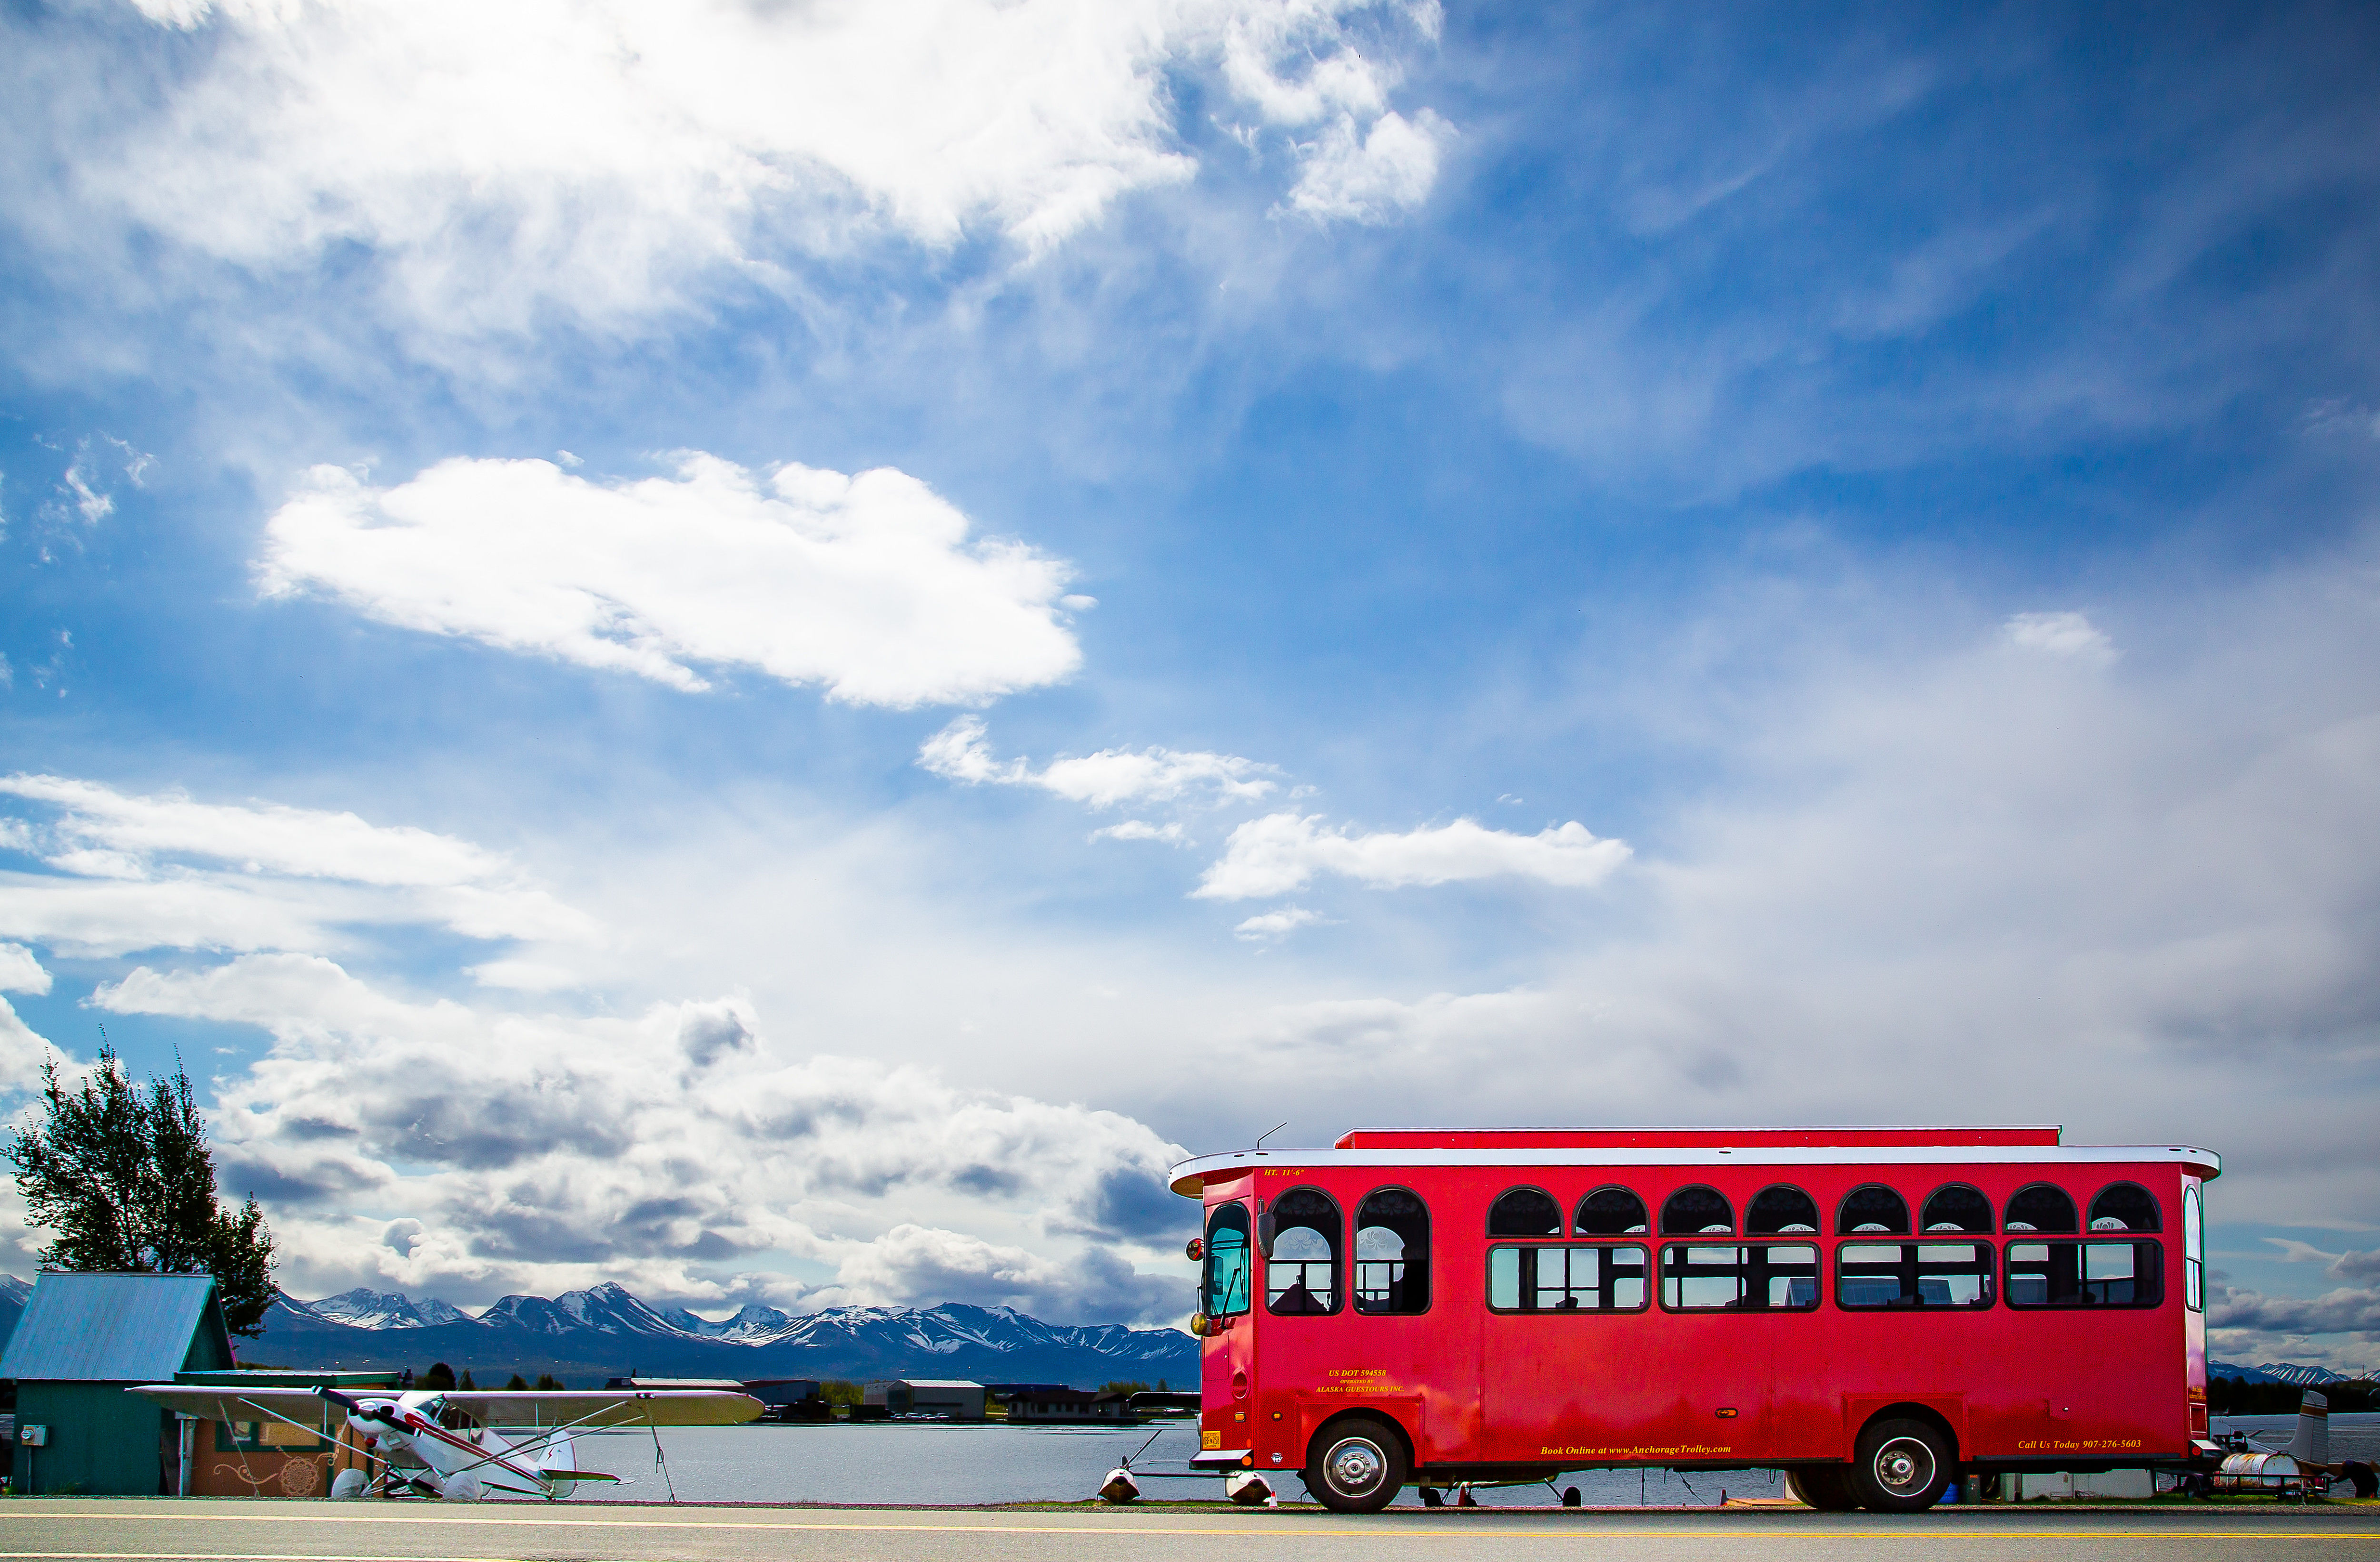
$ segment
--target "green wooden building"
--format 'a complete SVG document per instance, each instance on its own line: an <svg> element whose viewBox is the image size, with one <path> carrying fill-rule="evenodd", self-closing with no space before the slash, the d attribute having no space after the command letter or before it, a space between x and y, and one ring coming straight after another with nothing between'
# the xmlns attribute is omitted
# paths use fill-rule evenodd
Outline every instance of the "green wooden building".
<svg viewBox="0 0 2380 1562"><path fill-rule="evenodd" d="M124 1390L131 1385L170 1383L181 1373L229 1370L236 1364L212 1277L204 1275L43 1272L38 1275L21 1318L0 1358L0 1378L16 1382L18 1440L14 1450L13 1489L20 1494L162 1495L174 1490L179 1442L171 1412ZM30 1429L39 1427L41 1446L27 1443Z"/></svg>

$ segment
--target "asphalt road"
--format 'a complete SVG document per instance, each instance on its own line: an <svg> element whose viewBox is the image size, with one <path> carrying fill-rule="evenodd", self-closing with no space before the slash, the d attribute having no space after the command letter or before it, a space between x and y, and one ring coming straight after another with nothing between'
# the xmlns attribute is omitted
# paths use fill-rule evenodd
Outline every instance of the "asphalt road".
<svg viewBox="0 0 2380 1562"><path fill-rule="evenodd" d="M1934 1553L1961 1562L2026 1559L2380 1558L2380 1504L2026 1510L1957 1507L1912 1518L1816 1514L1800 1508L1660 1511L1404 1510L1356 1520L1307 1509L889 1509L491 1505L480 1507L203 1499L25 1499L0 1501L0 1559L212 1558L241 1562L567 1558L808 1562L1236 1562L1281 1557L1490 1562L1625 1556L1629 1562L1852 1558L1872 1562Z"/></svg>

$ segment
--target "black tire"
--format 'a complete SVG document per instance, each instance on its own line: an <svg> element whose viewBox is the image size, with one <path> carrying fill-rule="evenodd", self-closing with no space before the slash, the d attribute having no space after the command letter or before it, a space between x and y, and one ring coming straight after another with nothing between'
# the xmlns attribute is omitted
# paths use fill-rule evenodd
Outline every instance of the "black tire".
<svg viewBox="0 0 2380 1562"><path fill-rule="evenodd" d="M1847 1473L1850 1491L1863 1507L1878 1512L1915 1513L1930 1509L1957 1473L1951 1450L1942 1432L1928 1422L1907 1418L1872 1422L1858 1440L1856 1456Z"/></svg>
<svg viewBox="0 0 2380 1562"><path fill-rule="evenodd" d="M1786 1470L1786 1483L1790 1495L1815 1510L1826 1512L1848 1512L1860 1506L1849 1488L1846 1467L1836 1465L1805 1467Z"/></svg>
<svg viewBox="0 0 2380 1562"><path fill-rule="evenodd" d="M1332 1422L1315 1436L1302 1477L1311 1493L1324 1507L1342 1513L1375 1513L1390 1504L1406 1481L1408 1470L1402 1442L1391 1427L1369 1416L1357 1416Z"/></svg>

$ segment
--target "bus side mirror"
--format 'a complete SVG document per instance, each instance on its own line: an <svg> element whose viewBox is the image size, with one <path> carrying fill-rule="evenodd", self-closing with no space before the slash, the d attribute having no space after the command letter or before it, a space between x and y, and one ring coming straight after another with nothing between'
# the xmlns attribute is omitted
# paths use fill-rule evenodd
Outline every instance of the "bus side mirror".
<svg viewBox="0 0 2380 1562"><path fill-rule="evenodd" d="M1203 1241L1200 1238L1194 1237L1185 1244L1185 1256L1194 1263L1202 1260L1205 1251Z"/></svg>
<svg viewBox="0 0 2380 1562"><path fill-rule="evenodd" d="M1258 1251L1267 1261L1270 1261L1276 1241L1277 1225L1274 1215L1268 1213L1257 1215L1256 1223L1256 1235Z"/></svg>

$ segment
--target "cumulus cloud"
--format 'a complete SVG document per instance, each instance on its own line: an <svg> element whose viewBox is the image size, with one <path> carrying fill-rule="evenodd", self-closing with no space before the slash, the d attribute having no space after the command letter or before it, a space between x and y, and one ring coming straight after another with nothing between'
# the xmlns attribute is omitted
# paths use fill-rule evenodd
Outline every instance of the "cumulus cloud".
<svg viewBox="0 0 2380 1562"><path fill-rule="evenodd" d="M2068 611L2027 613L2012 616L2002 629L2010 644L2031 651L2093 665L2108 665L2119 654L2111 640L2082 613Z"/></svg>
<svg viewBox="0 0 2380 1562"><path fill-rule="evenodd" d="M1070 569L1018 543L969 539L967 518L917 480L888 468L850 476L787 463L763 477L708 455L686 454L674 476L601 485L541 460L447 460L393 488L373 488L343 470L322 467L269 521L260 579L269 597L318 592L384 623L654 679L688 691L710 687L694 666L747 666L789 684L821 684L832 700L898 707L980 701L1062 679L1080 665L1080 651L1057 605Z"/></svg>
<svg viewBox="0 0 2380 1562"><path fill-rule="evenodd" d="M46 995L51 989L52 974L41 965L32 952L20 945L0 942L0 992L29 993L36 995Z"/></svg>
<svg viewBox="0 0 2380 1562"><path fill-rule="evenodd" d="M371 824L353 814L274 805L203 803L179 794L137 795L91 781L49 775L0 776L0 795L34 805L35 817L14 819L0 847L38 858L50 873L0 872L0 934L53 948L103 955L156 947L223 950L329 947L348 941L339 929L360 924L442 926L472 938L585 939L596 931L590 920L533 885L511 860L465 841L412 827Z"/></svg>
<svg viewBox="0 0 2380 1562"><path fill-rule="evenodd" d="M1244 823L1230 836L1223 857L1208 868L1193 896L1206 898L1236 899L1288 894L1305 887L1318 872L1343 875L1373 888L1388 888L1516 876L1570 888L1599 884L1629 858L1630 849L1622 841L1597 837L1575 821L1529 836L1487 828L1467 818L1402 833L1360 834L1325 828L1322 818L1283 812Z"/></svg>
<svg viewBox="0 0 2380 1562"><path fill-rule="evenodd" d="M2273 1297L2234 1287L2212 1301L2208 1314L2209 1328L2252 1331L2263 1334L2306 1335L2353 1333L2380 1341L2380 1289L2366 1287L2339 1287L2312 1298Z"/></svg>
<svg viewBox="0 0 2380 1562"><path fill-rule="evenodd" d="M1215 804L1262 799L1276 789L1279 772L1273 766L1234 755L1160 748L1106 750L1086 756L1055 758L1037 773L1024 758L1002 761L993 755L982 718L963 715L926 740L917 763L929 772L963 783L1035 787L1096 809L1143 801L1197 801ZM1116 838L1171 838L1152 827L1126 824L1098 833Z"/></svg>
<svg viewBox="0 0 2380 1562"><path fill-rule="evenodd" d="M439 323L521 326L546 299L602 319L674 302L693 274L714 268L769 272L801 254L835 257L876 237L944 250L977 233L1001 237L1028 256L1065 239L1129 193L1188 181L1197 165L1177 139L1173 76L1205 78L1207 99L1269 128L1328 124L1376 162L1411 158L1375 150L1399 70L1386 39L1424 43L1437 32L1436 8L1342 0L955 0L930 7L756 6L730 0L531 0L492 11L450 0L338 0L296 6L267 0L135 0L152 23L207 35L118 121L85 132L77 192L201 252L256 268L289 264L342 245L362 246L395 262L392 296ZM1291 143L1293 165L1347 159ZM1363 29L1372 42L1359 48L1354 25L1368 11L1402 20ZM1410 170L1383 197L1406 198Z"/></svg>
<svg viewBox="0 0 2380 1562"><path fill-rule="evenodd" d="M1164 1191L1163 1169L1183 1153L1130 1117L953 1085L931 1070L825 1055L791 1063L769 1045L759 1016L741 999L658 1004L633 1019L525 1014L395 997L322 957L263 953L196 972L139 968L92 995L102 1010L259 1025L275 1039L271 1054L218 1084L214 1125L226 1190L267 1198L300 1295L362 1283L465 1300L615 1279L645 1294L692 1299L726 1295L734 1275L779 1256L826 1265L838 1280L804 1294L806 1306L845 1300L1005 1302L1059 1320L1161 1319L1184 1303L1181 1282L1134 1275L1133 1254L1162 1259L1189 1207Z"/></svg>

